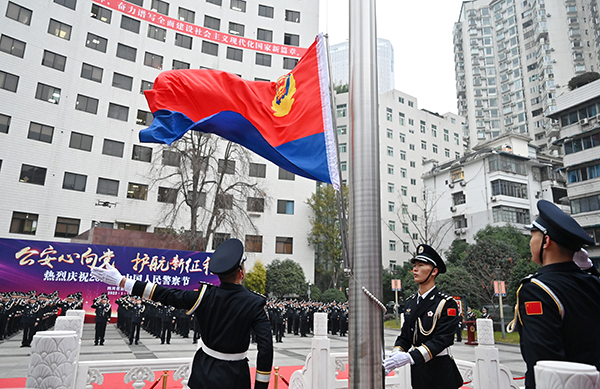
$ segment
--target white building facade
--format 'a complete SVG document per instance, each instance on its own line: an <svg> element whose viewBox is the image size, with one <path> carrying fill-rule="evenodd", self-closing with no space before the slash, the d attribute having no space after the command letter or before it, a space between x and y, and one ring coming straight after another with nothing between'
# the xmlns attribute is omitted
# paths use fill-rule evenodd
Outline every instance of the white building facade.
<svg viewBox="0 0 600 389"><path fill-rule="evenodd" d="M454 46L458 113L466 118L468 125L468 137L471 148L477 144L509 132L528 134L540 152L558 155L558 149L551 150L549 146L554 139L551 124L547 116L556 110L556 97L568 90L567 85L570 79L585 72L599 70L599 20L597 0L536 0L526 1L504 0L476 0L463 2L459 18L454 28Z"/></svg>
<svg viewBox="0 0 600 389"><path fill-rule="evenodd" d="M600 261L600 115L600 81L595 81L557 97L557 110L551 117L557 120L560 126L560 135L556 145L562 148L564 154L563 161L567 177L567 191L571 215L586 231L595 240L595 246L587 247L590 255L596 262Z"/></svg>
<svg viewBox="0 0 600 389"><path fill-rule="evenodd" d="M152 232L165 226L160 216L169 204L150 176L153 164L161 164L163 145L140 144L137 133L149 125L152 118L143 94L162 70L211 68L232 72L247 80L273 81L293 69L303 50L312 44L318 31L318 0L274 0L264 3L240 0L140 0L120 1L98 0L60 0L50 1L0 0L2 14L0 52L0 181L4 190L4 199L0 208L0 238L64 241L95 226ZM249 231L236 237L244 241L246 234L261 237L260 246L249 254L249 267L257 258L267 264L276 259L292 259L302 266L308 280L314 281L314 251L307 243L310 209L305 203L315 189L315 182L287 174L268 161L255 157L260 173L255 176L270 200L262 212L253 212L258 231ZM172 227L187 229L189 216L184 214Z"/></svg>
<svg viewBox="0 0 600 389"><path fill-rule="evenodd" d="M436 215L439 228L449 228L449 233L444 236L441 248L447 251L454 239L460 239L472 244L477 231L489 225L500 226L508 224L521 228L537 218L537 200L544 199L554 202L565 210L568 209L562 203L566 195L563 176L555 172L560 165L560 159L545 158L539 159L534 146L530 145L530 137L518 134L507 134L482 144L474 151L457 160L431 166L424 176L425 188L439 198L436 209Z"/></svg>
<svg viewBox="0 0 600 389"><path fill-rule="evenodd" d="M425 170L426 161L440 161L457 158L463 155L464 147L462 139L463 119L452 113L440 115L418 108L416 97L395 90L379 95L379 138L381 211L382 225L382 258L383 266L393 268L412 258L418 245L424 241L424 211L432 207L433 203L425 204L423 198L424 185L421 177ZM343 182L347 182L350 165L349 157L350 131L348 104L348 93L336 94L337 123L340 163Z"/></svg>

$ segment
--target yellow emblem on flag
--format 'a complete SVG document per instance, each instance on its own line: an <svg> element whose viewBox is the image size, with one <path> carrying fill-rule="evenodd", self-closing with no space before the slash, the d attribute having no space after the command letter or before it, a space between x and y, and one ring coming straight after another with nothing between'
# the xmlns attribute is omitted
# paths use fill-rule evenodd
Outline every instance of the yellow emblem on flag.
<svg viewBox="0 0 600 389"><path fill-rule="evenodd" d="M272 103L272 108L276 117L282 117L287 115L290 111L294 102L294 98L292 97L296 91L295 80L292 73L281 77L277 80L276 85L276 94Z"/></svg>

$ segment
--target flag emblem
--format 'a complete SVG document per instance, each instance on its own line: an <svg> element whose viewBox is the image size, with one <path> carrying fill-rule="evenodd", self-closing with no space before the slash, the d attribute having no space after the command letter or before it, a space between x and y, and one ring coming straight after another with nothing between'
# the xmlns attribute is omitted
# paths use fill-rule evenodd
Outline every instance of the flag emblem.
<svg viewBox="0 0 600 389"><path fill-rule="evenodd" d="M456 309L454 308L450 308L448 309L447 310L447 315L450 316L456 316Z"/></svg>
<svg viewBox="0 0 600 389"><path fill-rule="evenodd" d="M294 77L292 73L286 75L279 78L276 83L276 94L271 107L274 112L274 116L278 117L282 117L287 115L290 111L294 102L294 98L292 97L296 91L296 85Z"/></svg>
<svg viewBox="0 0 600 389"><path fill-rule="evenodd" d="M525 302L525 307L527 316L528 315L542 315L543 313L542 305L541 301L533 301L531 302Z"/></svg>

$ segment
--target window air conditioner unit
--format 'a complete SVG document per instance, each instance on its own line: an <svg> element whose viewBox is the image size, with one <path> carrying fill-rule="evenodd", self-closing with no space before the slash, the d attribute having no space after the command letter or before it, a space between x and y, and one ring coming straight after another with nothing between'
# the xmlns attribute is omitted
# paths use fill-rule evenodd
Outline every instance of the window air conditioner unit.
<svg viewBox="0 0 600 389"><path fill-rule="evenodd" d="M461 230L459 229L455 229L457 230L454 230L455 235L460 235L461 231L460 233Z"/></svg>
<svg viewBox="0 0 600 389"><path fill-rule="evenodd" d="M597 117L596 115L596 120L600 122L600 115L598 115Z"/></svg>
<svg viewBox="0 0 600 389"><path fill-rule="evenodd" d="M448 184L449 188L454 188L454 183L450 183Z"/></svg>
<svg viewBox="0 0 600 389"><path fill-rule="evenodd" d="M580 120L580 124L583 125L587 125L589 124L589 120L588 118L584 118Z"/></svg>
<svg viewBox="0 0 600 389"><path fill-rule="evenodd" d="M465 234L467 231L468 230L464 228L460 230L461 234Z"/></svg>
<svg viewBox="0 0 600 389"><path fill-rule="evenodd" d="M456 212L457 209L456 206L451 206L450 208L451 212Z"/></svg>
<svg viewBox="0 0 600 389"><path fill-rule="evenodd" d="M493 202L497 201L497 197L495 196L491 196L491 201Z"/></svg>
<svg viewBox="0 0 600 389"><path fill-rule="evenodd" d="M546 17L551 17L551 15L552 14L548 13L547 12Z"/></svg>
<svg viewBox="0 0 600 389"><path fill-rule="evenodd" d="M462 180L464 181L460 181L460 186L464 186L462 187L466 186L467 182L466 184L466 181Z"/></svg>

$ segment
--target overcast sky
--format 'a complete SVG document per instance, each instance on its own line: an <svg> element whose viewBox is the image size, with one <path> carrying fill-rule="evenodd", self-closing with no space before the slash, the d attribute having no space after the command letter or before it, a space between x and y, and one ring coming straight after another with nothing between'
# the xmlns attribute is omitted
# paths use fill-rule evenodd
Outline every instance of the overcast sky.
<svg viewBox="0 0 600 389"><path fill-rule="evenodd" d="M448 112L457 113L453 49L452 29L459 16L462 0L376 0L378 37L390 40L394 49L395 77L395 88L418 98L418 107L442 114ZM348 40L349 22L348 9L350 0L321 0L320 30L329 34L331 45Z"/></svg>

